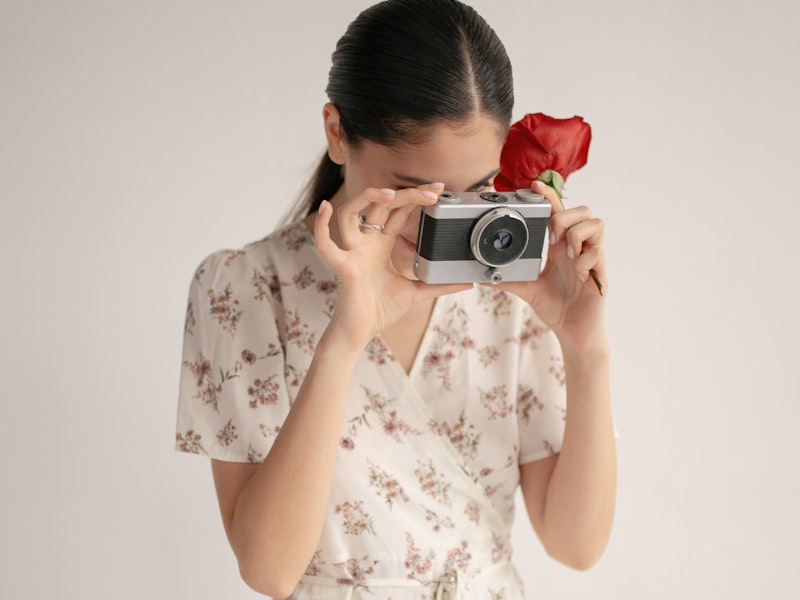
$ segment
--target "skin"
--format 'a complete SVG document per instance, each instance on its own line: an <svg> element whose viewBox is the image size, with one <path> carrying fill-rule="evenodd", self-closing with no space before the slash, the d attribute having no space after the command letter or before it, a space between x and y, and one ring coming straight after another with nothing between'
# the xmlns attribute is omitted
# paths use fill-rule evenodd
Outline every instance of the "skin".
<svg viewBox="0 0 800 600"><path fill-rule="evenodd" d="M337 274L339 286L336 310L321 339L297 398L269 454L260 466L211 461L224 526L245 581L257 591L280 598L290 594L313 556L322 528L338 451L338 444L355 363L369 340L379 332L407 371L414 359L437 296L467 289L469 285L428 285L415 279L411 270L421 206L435 204L438 193L445 188L456 191L484 189L498 169L505 130L490 117L478 115L466 122L435 125L428 141L414 146L386 147L367 142L352 148L341 135L338 110L328 103L323 110L329 157L344 166L345 184L306 221L314 231L317 249ZM537 282L501 283L501 287L525 299L558 337L564 356L568 409L562 450L559 455L520 466L521 487L531 524L550 556L576 569L587 569L599 559L609 539L615 505L616 461L608 376L609 352L603 321L605 301L587 275L592 268L607 291L609 285L602 247L603 225L585 206L564 210L549 187L533 182L532 187L547 197L554 209L550 220L551 242L547 263ZM385 225L381 232L358 227L359 213L369 223Z"/></svg>

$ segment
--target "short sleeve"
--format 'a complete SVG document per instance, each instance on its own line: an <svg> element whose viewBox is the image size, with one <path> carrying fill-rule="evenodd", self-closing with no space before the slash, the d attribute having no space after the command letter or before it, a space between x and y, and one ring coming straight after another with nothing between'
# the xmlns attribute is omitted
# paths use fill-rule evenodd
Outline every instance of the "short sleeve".
<svg viewBox="0 0 800 600"><path fill-rule="evenodd" d="M284 356L275 319L276 301L264 288L265 274L262 267L245 251L221 251L205 259L195 273L190 285L184 333L176 433L176 450L232 462L261 462L266 456L290 409L285 379Z"/></svg>
<svg viewBox="0 0 800 600"><path fill-rule="evenodd" d="M520 443L519 464L523 464L552 456L560 452L565 428L566 406L566 391L563 359L560 345L554 333L541 322L532 311L528 310L524 319L520 342L520 360L518 380L517 413Z"/></svg>

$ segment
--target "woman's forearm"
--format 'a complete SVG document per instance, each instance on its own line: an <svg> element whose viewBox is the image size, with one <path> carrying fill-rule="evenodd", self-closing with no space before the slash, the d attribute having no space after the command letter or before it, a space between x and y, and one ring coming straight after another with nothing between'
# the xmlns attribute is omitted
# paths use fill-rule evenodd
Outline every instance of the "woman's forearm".
<svg viewBox="0 0 800 600"><path fill-rule="evenodd" d="M280 597L290 592L305 570L316 548L323 525L337 456L341 430L355 366L360 353L340 342L338 337L329 329L320 340L308 372L296 399L267 457L242 490L236 503L229 536L245 580L254 587Z"/></svg>
<svg viewBox="0 0 800 600"><path fill-rule="evenodd" d="M592 347L573 350L565 349L564 356L567 396L567 410L566 427L562 447L548 484L544 504L543 525L541 535L549 553L557 559L576 568L586 569L597 561L607 545L613 521L616 496L616 449L610 399L609 372L609 353L606 345L602 343Z"/></svg>

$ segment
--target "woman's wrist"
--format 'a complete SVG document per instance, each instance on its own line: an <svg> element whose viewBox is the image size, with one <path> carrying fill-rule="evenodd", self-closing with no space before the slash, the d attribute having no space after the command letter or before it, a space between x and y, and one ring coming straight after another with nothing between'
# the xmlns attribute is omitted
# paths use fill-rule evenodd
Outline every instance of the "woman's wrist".
<svg viewBox="0 0 800 600"><path fill-rule="evenodd" d="M315 356L320 357L329 357L334 360L343 364L355 364L363 352L369 340L362 341L350 331L332 321L323 333L318 342L315 352Z"/></svg>
<svg viewBox="0 0 800 600"><path fill-rule="evenodd" d="M572 336L561 336L557 335L562 351L565 363L579 363L596 362L600 364L607 364L610 356L610 348L606 334L604 330L599 330L590 335L586 335L579 338Z"/></svg>

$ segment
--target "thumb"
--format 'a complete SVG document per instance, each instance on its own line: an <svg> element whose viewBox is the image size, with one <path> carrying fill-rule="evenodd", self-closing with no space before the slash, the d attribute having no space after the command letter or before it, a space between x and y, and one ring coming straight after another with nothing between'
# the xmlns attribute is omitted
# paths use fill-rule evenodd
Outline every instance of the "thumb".
<svg viewBox="0 0 800 600"><path fill-rule="evenodd" d="M551 205L551 214L563 211L565 208L560 196L554 188L542 181L538 180L533 180L531 187L533 191L544 195L547 200Z"/></svg>

